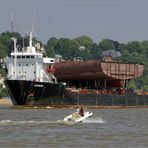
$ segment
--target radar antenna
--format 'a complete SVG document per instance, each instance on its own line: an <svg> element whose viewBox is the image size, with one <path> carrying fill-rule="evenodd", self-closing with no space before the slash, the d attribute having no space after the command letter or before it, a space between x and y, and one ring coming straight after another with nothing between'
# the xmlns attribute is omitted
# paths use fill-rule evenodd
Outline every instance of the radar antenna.
<svg viewBox="0 0 148 148"><path fill-rule="evenodd" d="M14 17L12 13L11 16L11 32L14 32Z"/></svg>

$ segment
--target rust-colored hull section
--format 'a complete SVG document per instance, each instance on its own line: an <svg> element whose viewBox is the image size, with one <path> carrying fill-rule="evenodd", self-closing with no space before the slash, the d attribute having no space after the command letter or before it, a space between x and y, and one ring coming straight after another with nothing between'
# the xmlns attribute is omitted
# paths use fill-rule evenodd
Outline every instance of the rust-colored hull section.
<svg viewBox="0 0 148 148"><path fill-rule="evenodd" d="M101 62L101 64L102 72L106 75L112 79L117 79L124 80L136 78L141 76L142 74L143 76L144 65L140 64L131 64L127 63L111 62Z"/></svg>
<svg viewBox="0 0 148 148"><path fill-rule="evenodd" d="M114 80L112 79L121 80L126 80L136 78L142 75L143 75L144 65L140 64L131 64L118 62L110 61L105 61L92 60L88 61L64 61L57 63L56 62L54 66L55 70L55 73L54 73L57 79L61 81L76 80L84 80L99 79Z"/></svg>

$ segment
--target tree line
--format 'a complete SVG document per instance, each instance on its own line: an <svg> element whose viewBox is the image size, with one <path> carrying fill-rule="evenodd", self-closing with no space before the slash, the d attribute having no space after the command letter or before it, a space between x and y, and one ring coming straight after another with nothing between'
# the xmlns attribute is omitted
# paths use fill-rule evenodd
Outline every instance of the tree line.
<svg viewBox="0 0 148 148"><path fill-rule="evenodd" d="M100 60L106 54L110 55L112 56L114 60L130 63L144 64L144 75L141 77L135 80L131 81L130 85L128 86L134 89L141 89L141 88L146 91L148 90L148 40L145 40L141 42L137 41L133 41L126 43L120 43L116 41L109 39L104 39L96 44L89 36L84 35L76 38L71 39L67 38L63 38L57 39L56 37L52 37L48 39L47 44L43 45L41 41L39 41L35 38L34 37L34 42L40 42L41 46L43 46L45 50L44 56L55 57L56 55L60 55L66 60ZM21 50L21 47L29 45L28 44L28 36L22 37L19 33L15 32L4 32L0 34L0 59L2 59L10 54L10 53L13 49L13 43L11 39L11 37L16 37L17 39L17 45L20 49ZM0 67L0 71L1 75L5 76L6 73L2 67Z"/></svg>

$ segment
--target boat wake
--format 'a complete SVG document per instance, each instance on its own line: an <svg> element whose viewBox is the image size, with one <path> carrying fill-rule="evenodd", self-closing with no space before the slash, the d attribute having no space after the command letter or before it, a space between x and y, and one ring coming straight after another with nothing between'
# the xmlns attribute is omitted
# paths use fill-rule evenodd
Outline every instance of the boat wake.
<svg viewBox="0 0 148 148"><path fill-rule="evenodd" d="M101 118L103 117L96 117L92 118L88 118L83 121L83 123L105 123L106 121Z"/></svg>
<svg viewBox="0 0 148 148"><path fill-rule="evenodd" d="M3 125L17 125L26 124L24 125L30 124L35 125L40 124L44 124L48 125L46 124L50 125L54 124L55 125L60 124L69 125L76 124L73 122L67 122L63 120L51 121L39 121L29 120L23 121L9 120L1 120L0 122L0 126Z"/></svg>
<svg viewBox="0 0 148 148"><path fill-rule="evenodd" d="M57 122L55 121L39 121L29 120L23 121L9 120L1 120L0 123L0 125L15 124L13 125L18 124L53 124Z"/></svg>
<svg viewBox="0 0 148 148"><path fill-rule="evenodd" d="M28 120L21 121L13 120L0 120L0 125L7 125L11 124L15 125L26 124L66 124L68 125L77 124L73 122L67 122L63 120L51 121L42 121ZM88 118L84 120L82 120L84 121L80 123L105 123L105 121L100 117L96 118Z"/></svg>

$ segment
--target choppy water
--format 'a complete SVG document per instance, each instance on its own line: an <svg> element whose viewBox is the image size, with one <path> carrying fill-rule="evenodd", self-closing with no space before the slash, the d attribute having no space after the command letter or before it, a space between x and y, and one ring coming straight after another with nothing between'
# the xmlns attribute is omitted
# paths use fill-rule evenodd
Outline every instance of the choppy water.
<svg viewBox="0 0 148 148"><path fill-rule="evenodd" d="M27 109L19 108L19 109L0 106L0 147L16 147L20 148L23 147L49 147L58 147L62 148L67 147L78 147L82 148L86 147L109 148L148 148L148 108L126 109L88 109L94 113L94 117L87 119L84 123L76 124L66 124L61 121L65 116L73 112L75 109Z"/></svg>

